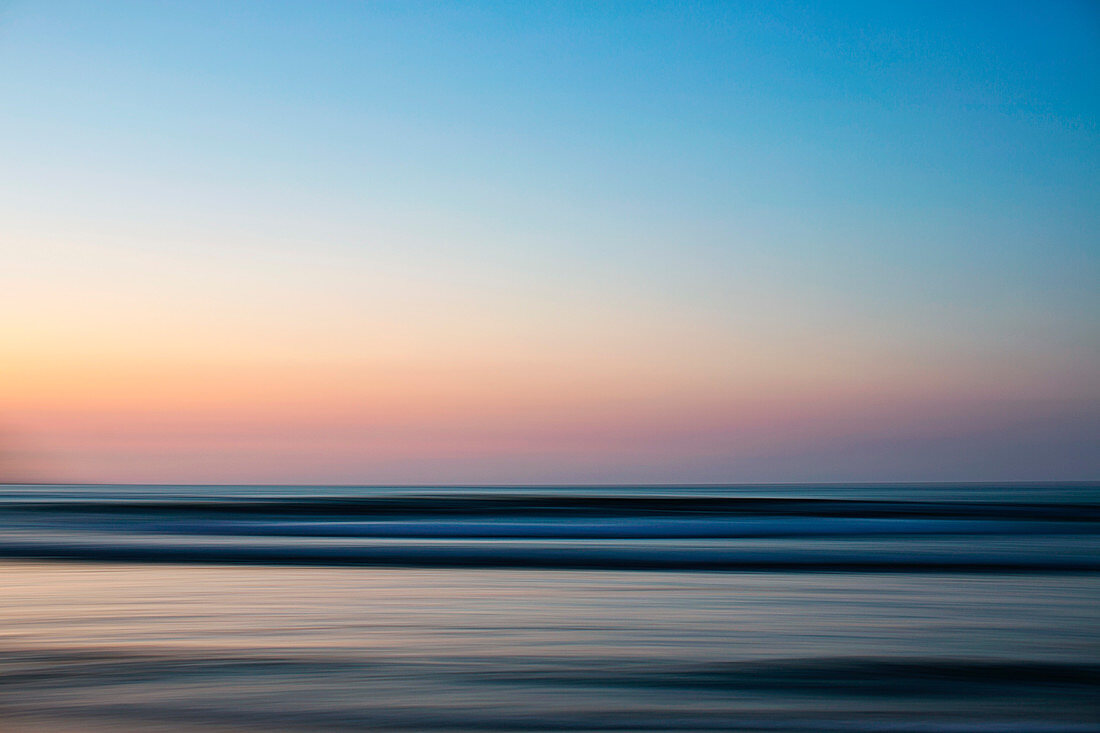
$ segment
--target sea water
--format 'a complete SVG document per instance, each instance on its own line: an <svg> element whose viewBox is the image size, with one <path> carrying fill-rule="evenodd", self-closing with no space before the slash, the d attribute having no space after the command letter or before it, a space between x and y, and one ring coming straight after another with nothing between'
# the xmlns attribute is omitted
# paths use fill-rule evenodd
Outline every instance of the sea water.
<svg viewBox="0 0 1100 733"><path fill-rule="evenodd" d="M1019 485L664 487L330 487L8 486L0 488L0 731L367 730L1100 731L1100 485Z"/></svg>

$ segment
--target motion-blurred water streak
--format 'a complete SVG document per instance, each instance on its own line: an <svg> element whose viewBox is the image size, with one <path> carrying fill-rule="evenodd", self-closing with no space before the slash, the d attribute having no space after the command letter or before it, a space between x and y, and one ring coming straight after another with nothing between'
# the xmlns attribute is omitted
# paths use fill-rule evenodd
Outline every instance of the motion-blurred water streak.
<svg viewBox="0 0 1100 733"><path fill-rule="evenodd" d="M398 730L1100 731L1100 489L1093 484L1037 486L956 486L367 489L278 487L7 486L0 494L0 676L0 722L10 731Z"/></svg>

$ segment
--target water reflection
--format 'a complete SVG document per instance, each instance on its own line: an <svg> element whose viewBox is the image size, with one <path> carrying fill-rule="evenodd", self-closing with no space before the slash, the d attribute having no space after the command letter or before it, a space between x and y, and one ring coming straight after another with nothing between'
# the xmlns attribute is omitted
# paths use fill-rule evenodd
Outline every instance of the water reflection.
<svg viewBox="0 0 1100 733"><path fill-rule="evenodd" d="M10 730L362 730L974 730L1097 730L1100 646L1097 576L1014 574L696 573L79 564L10 562L0 566L6 592L0 600L3 676L0 704Z"/></svg>

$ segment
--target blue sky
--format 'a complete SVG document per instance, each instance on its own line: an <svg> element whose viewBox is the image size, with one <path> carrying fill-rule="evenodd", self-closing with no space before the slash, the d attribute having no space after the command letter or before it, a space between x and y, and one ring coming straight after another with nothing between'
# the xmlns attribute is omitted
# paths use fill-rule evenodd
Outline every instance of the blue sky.
<svg viewBox="0 0 1100 733"><path fill-rule="evenodd" d="M157 459L177 447L172 418L157 418L165 439L152 448L123 436L150 434L149 415L183 415L193 431L214 434L230 414L241 424L180 456L222 450L233 477L298 480L603 480L796 480L829 479L1096 477L1096 439L1081 437L1100 423L1100 12L1093 3L117 3L13 2L0 7L0 210L7 291L10 431L25 438L30 463L79 477L189 480L185 458ZM280 469L256 424L333 424L333 404L371 415L382 401L391 420L415 413L408 444L376 446L359 429L311 444L311 454ZM192 415L178 400L205 379L220 397ZM272 393L241 401L240 374L269 374ZM668 424L704 425L694 440L662 433ZM970 443L988 458L971 462L944 454ZM122 437L104 446L89 426L104 421ZM1049 446L1030 463L1018 456L1028 444ZM116 393L138 373L144 388ZM651 437L641 441L626 427L642 424ZM462 414L486 431L463 431ZM533 426L556 425L553 441Z"/></svg>

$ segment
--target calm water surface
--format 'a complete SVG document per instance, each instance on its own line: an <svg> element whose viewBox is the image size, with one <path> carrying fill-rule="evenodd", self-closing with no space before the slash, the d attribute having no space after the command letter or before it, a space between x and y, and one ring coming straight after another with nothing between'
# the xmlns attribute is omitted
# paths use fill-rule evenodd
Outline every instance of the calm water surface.
<svg viewBox="0 0 1100 733"><path fill-rule="evenodd" d="M912 487L582 491L576 490L302 490L229 487L7 487L0 498L0 671L0 731L393 730L1100 731L1100 573L1095 572L1096 487L1069 486L1046 495L1037 487L939 488L926 494Z"/></svg>

